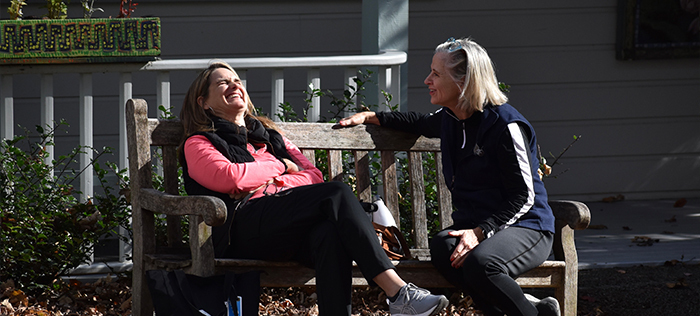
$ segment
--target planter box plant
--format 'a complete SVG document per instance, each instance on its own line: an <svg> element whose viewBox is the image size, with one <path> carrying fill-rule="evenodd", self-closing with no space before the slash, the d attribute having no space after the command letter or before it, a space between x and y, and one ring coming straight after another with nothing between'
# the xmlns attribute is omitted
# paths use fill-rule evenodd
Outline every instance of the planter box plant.
<svg viewBox="0 0 700 316"><path fill-rule="evenodd" d="M160 18L111 18L107 19L48 19L26 20L0 20L0 63L7 64L95 62L126 61L140 61L151 60L160 54Z"/></svg>

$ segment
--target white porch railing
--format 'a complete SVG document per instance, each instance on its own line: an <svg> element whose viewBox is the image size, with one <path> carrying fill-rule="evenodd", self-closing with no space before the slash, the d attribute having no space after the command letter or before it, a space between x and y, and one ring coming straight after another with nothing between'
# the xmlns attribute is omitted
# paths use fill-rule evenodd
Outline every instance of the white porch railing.
<svg viewBox="0 0 700 316"><path fill-rule="evenodd" d="M0 138L9 139L14 138L14 105L13 90L18 88L24 91L35 90L37 86L27 87L16 87L12 76L27 74L39 74L40 78L38 95L41 105L40 121L34 125L51 126L56 119L54 108L54 75L68 73L79 74L79 141L81 146L93 147L93 85L93 73L119 73L119 145L118 152L120 168L128 168L127 155L125 108L125 101L133 97L133 85L132 74L139 72L157 72L156 104L170 108L171 85L170 76L172 72L197 70L206 68L212 59L178 59L153 61L146 63L73 64L46 64L6 65L0 66ZM317 89L321 88L321 68L344 67L344 81L352 86L358 69L364 67L378 67L378 91L390 92L394 98L392 103L400 104L400 65L407 61L406 52L393 51L372 55L362 55L319 57L232 58L220 59L234 67L246 85L246 71L253 69L272 69L271 82L272 97L269 110L274 119L279 111L278 105L284 102L284 70L291 68L306 68L306 78L302 79ZM80 179L81 200L85 201L93 195L93 171L89 164L93 154L89 153L81 156L80 169L86 168ZM320 99L316 96L312 101L312 107L307 115L310 121L320 120ZM49 154L47 164L54 159L54 147L46 147Z"/></svg>
<svg viewBox="0 0 700 316"><path fill-rule="evenodd" d="M53 75L59 73L80 73L79 87L80 131L80 145L93 146L93 73L120 73L119 99L120 127L119 165L122 169L127 167L126 127L124 115L125 102L132 97L132 74L136 71L150 71L157 72L156 104L170 108L170 73L176 71L205 69L212 59L178 59L152 61L145 64L90 64L70 65L42 64L0 66L0 115L0 137L7 139L14 138L14 120L13 75L22 74L41 74L40 88L41 118L37 125L52 125L55 119L54 106L54 88ZM251 69L272 69L271 87L272 95L270 107L273 119L279 111L278 105L284 102L284 69L293 68L308 68L305 80L319 90L321 86L320 69L327 67L345 67L345 82L351 85L359 67L379 66L379 89L390 93L394 96L393 103L400 104L399 65L406 62L406 52L386 52L378 55L363 55L320 57L235 58L221 59L234 67L246 85L246 72ZM91 172L87 172L81 180L81 189L85 198L92 195L92 179ZM309 121L318 121L320 117L320 100L315 96L308 114ZM80 167L85 169L91 157L87 154L83 156ZM53 158L53 148L46 148L50 154L49 163Z"/></svg>

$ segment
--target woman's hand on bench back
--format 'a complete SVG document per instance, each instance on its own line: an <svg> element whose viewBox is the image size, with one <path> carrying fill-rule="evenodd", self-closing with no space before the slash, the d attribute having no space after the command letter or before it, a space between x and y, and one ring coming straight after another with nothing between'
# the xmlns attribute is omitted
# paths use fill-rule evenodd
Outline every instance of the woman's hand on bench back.
<svg viewBox="0 0 700 316"><path fill-rule="evenodd" d="M343 118L337 124L344 127L349 126L353 126L361 124L368 124L381 125L377 117L375 112L369 111L359 112L349 117Z"/></svg>

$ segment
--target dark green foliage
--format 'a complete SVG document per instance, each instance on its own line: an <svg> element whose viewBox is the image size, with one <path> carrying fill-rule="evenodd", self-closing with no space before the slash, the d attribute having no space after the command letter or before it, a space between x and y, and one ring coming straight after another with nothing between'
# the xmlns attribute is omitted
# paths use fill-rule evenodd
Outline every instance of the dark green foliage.
<svg viewBox="0 0 700 316"><path fill-rule="evenodd" d="M50 166L44 162L48 154L45 150L45 146L51 145L58 125L46 131L38 125L39 141L33 143L27 135L0 142L0 231L0 250L2 254L2 263L0 267L0 280L11 278L22 286L31 290L38 290L50 284L59 276L81 264L90 262L93 247L102 235L117 234L118 226L127 227L130 215L126 200L112 190L105 179L108 173L96 160L110 151L106 149L99 151L85 147L78 147L69 154L54 159ZM89 163L94 167L96 178L105 193L84 202L79 201L76 197L79 192L73 188L73 182L84 170L75 171L71 167L77 165L78 156L92 150L96 157ZM27 143L23 148L19 143Z"/></svg>
<svg viewBox="0 0 700 316"><path fill-rule="evenodd" d="M47 8L48 13L45 16L50 19L67 19L67 2L71 2L69 1L65 2L61 0L46 0L46 4L41 8Z"/></svg>
<svg viewBox="0 0 700 316"><path fill-rule="evenodd" d="M355 85L347 84L343 92L341 97L336 96L331 90L321 90L309 85L310 91L302 91L308 96L304 100L306 104L301 115L297 114L290 103L286 102L279 104L280 112L276 114L280 121L289 122L308 122L308 118L307 114L312 105L311 105L313 97L328 98L332 109L328 111L328 116L321 116L320 122L337 122L346 112L356 112L367 111L376 109L379 105L370 105L366 104L364 92L367 84L372 83L371 78L373 72L368 70L366 71L358 71L356 76L353 80ZM382 105L385 105L393 111L397 109L398 105L391 106L392 95L382 90L381 92L385 99Z"/></svg>

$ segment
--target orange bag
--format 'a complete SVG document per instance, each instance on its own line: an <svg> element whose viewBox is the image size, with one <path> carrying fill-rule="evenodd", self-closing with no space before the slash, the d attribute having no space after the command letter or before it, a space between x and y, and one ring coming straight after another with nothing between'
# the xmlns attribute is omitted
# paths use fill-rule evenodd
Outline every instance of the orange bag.
<svg viewBox="0 0 700 316"><path fill-rule="evenodd" d="M394 226L385 226L372 222L374 228L382 247L390 260L411 260L412 258L410 250L404 237L400 230Z"/></svg>

